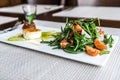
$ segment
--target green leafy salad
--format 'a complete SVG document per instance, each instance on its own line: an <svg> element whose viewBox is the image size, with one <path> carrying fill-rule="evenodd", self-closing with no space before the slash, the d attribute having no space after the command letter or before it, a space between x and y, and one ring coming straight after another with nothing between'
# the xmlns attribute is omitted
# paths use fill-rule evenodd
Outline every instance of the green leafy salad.
<svg viewBox="0 0 120 80"><path fill-rule="evenodd" d="M53 35L55 39L53 40L48 41L42 40L41 43L46 43L50 46L54 46L53 50L54 49L61 49L68 53L75 54L82 53L80 52L85 52L89 55L94 56L106 54L110 53L109 52L108 48L111 48L113 44L114 40L111 35L104 34L106 33L100 29L97 28L95 22L97 21L100 26L100 22L99 19L95 18L96 19L82 20L84 19L78 20L68 20L67 18L65 27L61 27L61 33L60 31L57 35Z"/></svg>

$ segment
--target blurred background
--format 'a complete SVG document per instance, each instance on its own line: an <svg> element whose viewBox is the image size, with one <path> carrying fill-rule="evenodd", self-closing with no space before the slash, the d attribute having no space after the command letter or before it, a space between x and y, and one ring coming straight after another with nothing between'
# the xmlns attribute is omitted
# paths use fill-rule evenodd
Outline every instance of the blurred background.
<svg viewBox="0 0 120 80"><path fill-rule="evenodd" d="M41 4L53 4L60 5L61 4L67 6L120 6L120 0L0 0L0 7L12 6L15 5L28 3Z"/></svg>

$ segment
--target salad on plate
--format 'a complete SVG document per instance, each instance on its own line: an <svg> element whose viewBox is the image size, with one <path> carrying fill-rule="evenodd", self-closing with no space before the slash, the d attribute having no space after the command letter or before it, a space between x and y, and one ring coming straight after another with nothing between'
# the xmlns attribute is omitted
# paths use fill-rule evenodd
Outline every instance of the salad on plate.
<svg viewBox="0 0 120 80"><path fill-rule="evenodd" d="M100 24L100 22L98 18L92 18L94 19L85 20L87 19L73 20L68 20L67 18L65 27L61 27L61 32L58 32L57 35L52 35L54 36L54 40L46 41L47 40L42 40L41 43L46 43L50 46L54 46L53 50L54 49L61 49L68 53L74 54L78 54L82 52L87 52L85 53L91 56L94 56L106 54L109 54L109 48L111 48L114 41L114 40L111 35L107 35L102 29L97 28L95 22L98 21L99 26Z"/></svg>

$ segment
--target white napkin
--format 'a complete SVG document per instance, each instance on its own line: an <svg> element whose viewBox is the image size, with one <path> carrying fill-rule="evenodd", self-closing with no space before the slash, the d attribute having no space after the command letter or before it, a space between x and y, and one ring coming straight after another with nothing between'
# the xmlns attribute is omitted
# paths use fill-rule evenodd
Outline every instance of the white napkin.
<svg viewBox="0 0 120 80"><path fill-rule="evenodd" d="M18 18L8 17L4 16L0 16L0 25L6 23L18 20Z"/></svg>
<svg viewBox="0 0 120 80"><path fill-rule="evenodd" d="M84 18L82 17L87 18L96 18L97 17L101 19L108 20L120 20L120 7L95 7L81 6L83 7L80 6L78 7L76 7L72 9L68 9L54 14L52 15L54 16L69 17L73 17L82 18L80 17Z"/></svg>
<svg viewBox="0 0 120 80"><path fill-rule="evenodd" d="M61 5L57 6L59 5L37 5L37 14L41 14L44 13L55 10L62 8L64 7ZM0 12L4 12L15 13L22 13L23 15L22 5L18 5L16 6L8 7L0 8ZM24 4L23 3L23 5L24 5Z"/></svg>

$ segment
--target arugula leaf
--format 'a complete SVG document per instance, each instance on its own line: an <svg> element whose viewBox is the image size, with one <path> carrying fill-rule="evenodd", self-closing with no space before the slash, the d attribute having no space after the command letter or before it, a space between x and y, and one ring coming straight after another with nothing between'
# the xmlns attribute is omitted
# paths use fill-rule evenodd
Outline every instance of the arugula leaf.
<svg viewBox="0 0 120 80"><path fill-rule="evenodd" d="M109 45L109 47L112 47L114 40L112 37L112 35L110 35L109 39L107 34L105 34L104 37L104 42L103 40L104 43Z"/></svg>
<svg viewBox="0 0 120 80"><path fill-rule="evenodd" d="M100 53L100 55L109 54L111 52L109 51L105 49L106 50L102 50Z"/></svg>
<svg viewBox="0 0 120 80"><path fill-rule="evenodd" d="M92 19L90 20L89 20L85 21L87 20L83 21L83 23L81 27L91 36L92 40L93 40L100 37L100 35L97 30L95 23L95 20L97 19ZM100 22L98 22L99 24L100 26Z"/></svg>
<svg viewBox="0 0 120 80"><path fill-rule="evenodd" d="M112 45L114 41L115 40L111 37L113 36L110 36L109 41L109 46L112 47Z"/></svg>

